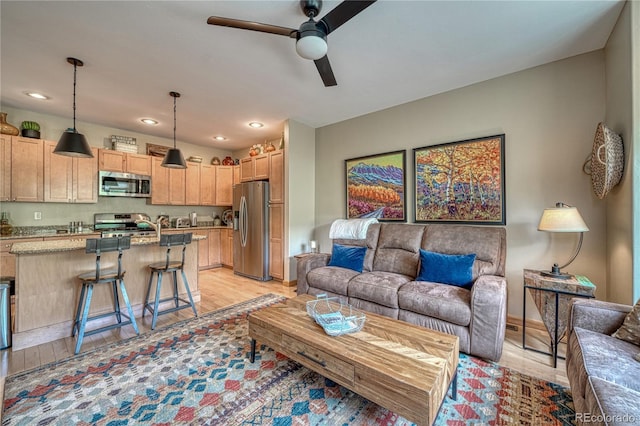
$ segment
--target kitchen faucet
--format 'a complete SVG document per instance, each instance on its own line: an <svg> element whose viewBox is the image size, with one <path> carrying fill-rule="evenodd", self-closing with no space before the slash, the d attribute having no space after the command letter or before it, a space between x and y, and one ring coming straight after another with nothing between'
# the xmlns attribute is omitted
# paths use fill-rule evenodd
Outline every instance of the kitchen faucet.
<svg viewBox="0 0 640 426"><path fill-rule="evenodd" d="M156 223L150 222L152 221L142 219L136 220L135 221L136 224L143 223L145 223L151 226L156 232L156 236L160 241L161 233L161 224L162 218L160 217L159 216Z"/></svg>

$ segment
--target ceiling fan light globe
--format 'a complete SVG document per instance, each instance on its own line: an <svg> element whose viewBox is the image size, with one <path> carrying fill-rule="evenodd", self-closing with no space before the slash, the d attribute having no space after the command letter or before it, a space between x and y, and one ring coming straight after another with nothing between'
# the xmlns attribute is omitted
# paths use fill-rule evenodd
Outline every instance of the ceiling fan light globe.
<svg viewBox="0 0 640 426"><path fill-rule="evenodd" d="M327 44L325 39L321 37L313 35L309 35L300 38L296 43L296 51L298 55L306 59L312 60L316 60L322 58L327 54L328 48Z"/></svg>

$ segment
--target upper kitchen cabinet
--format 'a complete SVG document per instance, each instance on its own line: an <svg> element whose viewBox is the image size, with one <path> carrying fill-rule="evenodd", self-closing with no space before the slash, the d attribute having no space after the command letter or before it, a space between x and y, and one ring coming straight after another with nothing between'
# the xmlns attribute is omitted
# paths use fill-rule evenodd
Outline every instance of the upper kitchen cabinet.
<svg viewBox="0 0 640 426"><path fill-rule="evenodd" d="M202 192L200 185L201 185L201 163L189 162L188 160L185 172L185 201L186 205L200 205Z"/></svg>
<svg viewBox="0 0 640 426"><path fill-rule="evenodd" d="M269 155L269 203L284 203L284 151L280 150L280 151L271 152Z"/></svg>
<svg viewBox="0 0 640 426"><path fill-rule="evenodd" d="M231 206L233 203L233 166L216 166L215 194L217 206Z"/></svg>
<svg viewBox="0 0 640 426"><path fill-rule="evenodd" d="M42 140L15 136L11 140L11 192L10 201L35 202L42 202L44 199L44 183L43 178L44 152Z"/></svg>
<svg viewBox="0 0 640 426"><path fill-rule="evenodd" d="M239 183L241 183L240 166L238 165L234 165L233 168L233 185L235 185Z"/></svg>
<svg viewBox="0 0 640 426"><path fill-rule="evenodd" d="M265 180L269 179L269 154L265 153L251 157L247 157L240 160L240 181L245 182L257 180Z"/></svg>
<svg viewBox="0 0 640 426"><path fill-rule="evenodd" d="M11 136L2 134L0 134L0 201L10 201L11 199Z"/></svg>
<svg viewBox="0 0 640 426"><path fill-rule="evenodd" d="M98 199L97 175L98 149L91 148L95 158L82 158L62 156L53 153L57 143L52 141L44 141L44 202L76 203L97 203Z"/></svg>
<svg viewBox="0 0 640 426"><path fill-rule="evenodd" d="M199 185L200 197L200 205L205 206L212 206L216 205L216 166L205 164L200 164L200 181ZM187 178L187 186L189 185L189 181Z"/></svg>
<svg viewBox="0 0 640 426"><path fill-rule="evenodd" d="M129 173L144 175L151 175L151 161L152 157L147 155L131 153L127 153L120 151L101 149L99 151L99 170L104 171L111 171Z"/></svg>
<svg viewBox="0 0 640 426"><path fill-rule="evenodd" d="M170 205L186 205L185 183L186 175L186 170L182 169L166 168L161 166L163 159L162 157L151 157L152 164L151 173L151 204Z"/></svg>

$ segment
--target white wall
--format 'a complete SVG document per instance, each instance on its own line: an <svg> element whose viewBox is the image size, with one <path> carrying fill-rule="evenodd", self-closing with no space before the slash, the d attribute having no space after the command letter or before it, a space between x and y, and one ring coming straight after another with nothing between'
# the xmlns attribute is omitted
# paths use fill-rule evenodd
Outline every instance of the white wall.
<svg viewBox="0 0 640 426"><path fill-rule="evenodd" d="M291 281L297 279L296 268L296 261L292 256L309 251L308 243L313 238L315 203L314 193L316 164L315 159L315 129L293 120L288 120L285 126L285 150L286 164L285 173L287 212L285 219L285 281Z"/></svg>
<svg viewBox="0 0 640 426"><path fill-rule="evenodd" d="M413 221L413 148L502 133L506 133L507 277L509 288L508 313L517 317L522 317L522 272L524 268L549 269L554 262L566 263L577 243L577 234L547 234L536 230L542 210L560 200L578 208L591 230L585 236L582 252L567 271L587 276L597 285L597 296L602 299L606 295L605 206L592 194L589 177L582 172L583 162L589 156L596 126L605 116L604 52L597 51L498 78L317 129L316 134L316 235L325 251L329 251L328 227L333 220L345 217L345 192L344 159L407 148L407 217ZM530 298L526 314L536 317L536 310Z"/></svg>
<svg viewBox="0 0 640 426"><path fill-rule="evenodd" d="M1 210L9 212L12 224L16 226L46 226L63 225L71 221L81 220L87 223L93 223L93 214L111 212L139 212L146 213L153 217L159 214L168 214L173 217L187 214L193 210L200 215L221 215L224 207L162 206L148 205L145 199L138 199L118 197L100 197L97 204L34 203L2 202ZM79 132L84 134L91 146L102 148L108 147L111 135L131 136L137 139L138 153L146 153L146 144L150 143L158 145L173 146L173 140L84 122L77 122L76 126ZM7 121L19 128L21 122L26 120L37 121L41 127L41 138L57 141L64 130L72 124L67 118L43 114L9 107L2 105L2 111L8 113ZM177 147L182 151L185 158L194 155L203 156L203 162L209 163L213 157L218 156L221 160L232 152L184 143L177 141ZM37 210L42 213L42 220L34 221L34 214Z"/></svg>
<svg viewBox="0 0 640 426"><path fill-rule="evenodd" d="M621 135L625 149L625 172L621 182L605 197L607 220L607 276L608 286L606 299L614 302L630 304L633 300L633 258L634 254L633 239L633 175L638 169L634 165L634 156L638 156L638 139L634 141L633 130L634 126L632 108L633 102L632 63L631 10L634 4L627 2L607 43L605 50L606 74L606 124L615 132Z"/></svg>

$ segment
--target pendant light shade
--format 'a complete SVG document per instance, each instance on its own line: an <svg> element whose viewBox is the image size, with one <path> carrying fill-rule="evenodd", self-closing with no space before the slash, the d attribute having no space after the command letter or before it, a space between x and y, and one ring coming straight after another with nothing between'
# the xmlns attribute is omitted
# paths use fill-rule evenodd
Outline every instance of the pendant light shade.
<svg viewBox="0 0 640 426"><path fill-rule="evenodd" d="M69 57L66 61L74 66L73 100L73 128L67 129L60 138L53 152L56 154L60 155L76 157L93 158L93 154L91 148L86 139L85 136L77 132L75 124L76 118L76 81L77 67L82 67L84 63L80 60L75 58Z"/></svg>
<svg viewBox="0 0 640 426"><path fill-rule="evenodd" d="M183 156L180 150L176 148L176 98L180 97L180 93L171 91L170 94L174 99L174 120L173 137L174 147L168 150L161 165L161 166L171 168L179 168L183 169L187 167Z"/></svg>

